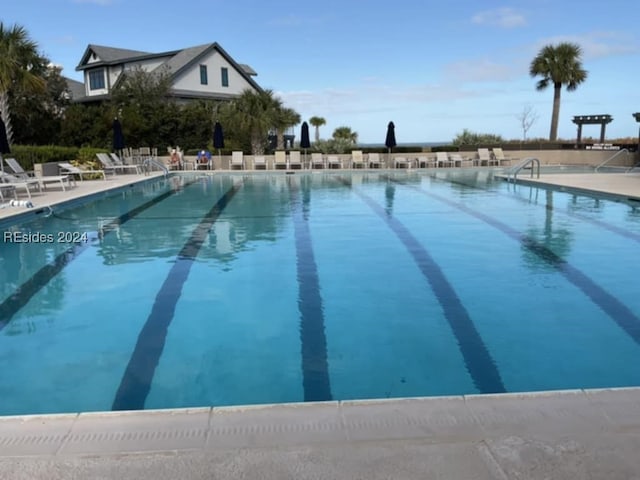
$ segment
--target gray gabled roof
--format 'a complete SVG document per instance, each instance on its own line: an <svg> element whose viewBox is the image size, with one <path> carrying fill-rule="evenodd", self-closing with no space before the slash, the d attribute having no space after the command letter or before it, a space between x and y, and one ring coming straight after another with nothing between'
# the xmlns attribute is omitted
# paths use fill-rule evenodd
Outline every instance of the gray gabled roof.
<svg viewBox="0 0 640 480"><path fill-rule="evenodd" d="M246 64L238 64L216 41L214 43L200 45L179 50L159 53L153 53L94 45L89 45L85 51L81 61L75 70L83 70L102 65L111 65L154 58L169 57L165 62L153 71L159 71L165 68L174 78L195 63L203 56L213 50L218 51L241 75L248 83L258 91L263 90L251 77L258 74ZM87 63L92 52L100 58L100 62Z"/></svg>
<svg viewBox="0 0 640 480"><path fill-rule="evenodd" d="M254 76L257 76L257 72L254 71L249 65L245 64L238 64L238 65L246 74Z"/></svg>
<svg viewBox="0 0 640 480"><path fill-rule="evenodd" d="M68 77L63 77L64 81L67 82L67 88L71 94L72 98L84 97L85 92L84 87L84 83L78 81Z"/></svg>
<svg viewBox="0 0 640 480"><path fill-rule="evenodd" d="M76 70L82 70L86 68L98 65L105 64L121 63L134 58L151 56L155 55L148 52L146 52L96 45L89 44L81 59L80 63L76 68ZM99 57L100 61L95 63L87 64L91 53L95 53L96 56Z"/></svg>

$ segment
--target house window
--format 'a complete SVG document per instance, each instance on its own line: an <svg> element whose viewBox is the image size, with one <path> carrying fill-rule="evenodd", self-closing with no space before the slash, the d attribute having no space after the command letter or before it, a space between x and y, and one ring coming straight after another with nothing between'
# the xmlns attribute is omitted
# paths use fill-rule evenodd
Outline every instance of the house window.
<svg viewBox="0 0 640 480"><path fill-rule="evenodd" d="M207 66L205 65L200 65L200 83L203 85L207 85L208 83Z"/></svg>
<svg viewBox="0 0 640 480"><path fill-rule="evenodd" d="M228 69L224 67L222 67L221 70L221 83L223 87L227 87L229 86L228 73Z"/></svg>
<svg viewBox="0 0 640 480"><path fill-rule="evenodd" d="M105 88L105 84L104 69L96 69L98 70L93 70L89 72L89 86L90 90L97 90Z"/></svg>

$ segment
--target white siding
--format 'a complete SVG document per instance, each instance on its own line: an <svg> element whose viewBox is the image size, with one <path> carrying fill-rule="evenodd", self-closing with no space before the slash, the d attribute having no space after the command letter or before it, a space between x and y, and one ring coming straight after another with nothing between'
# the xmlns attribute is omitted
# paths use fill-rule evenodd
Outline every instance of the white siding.
<svg viewBox="0 0 640 480"><path fill-rule="evenodd" d="M239 94L245 89L249 88L253 89L250 83L245 80L238 71L216 51L212 51L209 55L203 57L196 63L176 78L172 87L177 90L188 90L196 92L202 92L228 94L234 95ZM200 82L200 65L207 65L207 70L208 84L203 86ZM221 70L224 66L228 71L229 87L222 87Z"/></svg>

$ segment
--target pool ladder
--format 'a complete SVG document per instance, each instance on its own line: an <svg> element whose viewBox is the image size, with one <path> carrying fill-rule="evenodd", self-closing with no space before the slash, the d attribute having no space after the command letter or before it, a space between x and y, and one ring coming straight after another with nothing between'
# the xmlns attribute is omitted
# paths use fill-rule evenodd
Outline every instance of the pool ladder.
<svg viewBox="0 0 640 480"><path fill-rule="evenodd" d="M537 175L536 179L540 177L540 162L538 158L532 157L527 157L507 171L507 181L516 182L517 175L521 170L525 168L529 165L531 165L531 178L533 178L534 170L534 165L537 166Z"/></svg>
<svg viewBox="0 0 640 480"><path fill-rule="evenodd" d="M155 167L163 171L164 177L167 177L169 172L168 168L162 163L152 157L147 157L143 162L143 166L147 168L150 167ZM149 171L147 170L145 169L145 171Z"/></svg>

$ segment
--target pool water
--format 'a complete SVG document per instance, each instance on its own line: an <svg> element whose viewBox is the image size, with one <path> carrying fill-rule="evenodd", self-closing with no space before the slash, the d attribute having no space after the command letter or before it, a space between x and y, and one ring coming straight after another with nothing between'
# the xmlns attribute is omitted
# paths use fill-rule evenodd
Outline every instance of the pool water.
<svg viewBox="0 0 640 480"><path fill-rule="evenodd" d="M485 171L465 171L442 176L415 173L340 173L179 176L123 190L88 204L60 209L0 231L0 409L1 415L206 406L632 386L640 386L640 297L638 293L640 209L624 203L496 181ZM17 241L35 234L55 237L53 241ZM57 240L77 234L77 244Z"/></svg>

